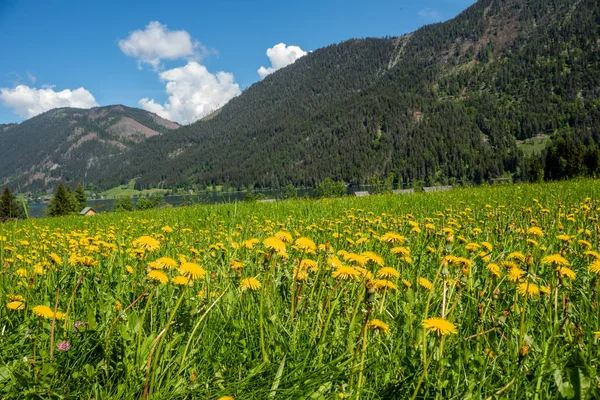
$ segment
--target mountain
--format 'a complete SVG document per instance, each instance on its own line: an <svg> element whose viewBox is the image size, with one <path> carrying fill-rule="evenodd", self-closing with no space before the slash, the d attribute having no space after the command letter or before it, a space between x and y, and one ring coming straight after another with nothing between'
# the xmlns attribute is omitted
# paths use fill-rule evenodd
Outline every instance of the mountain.
<svg viewBox="0 0 600 400"><path fill-rule="evenodd" d="M15 184L32 189L42 189L54 186L59 179L76 182L93 182L95 177L88 174L91 169L108 167L114 158L154 136L158 136L176 129L179 125L143 110L117 105L90 109L60 108L49 111L18 124L7 126L0 126L0 182Z"/></svg>
<svg viewBox="0 0 600 400"><path fill-rule="evenodd" d="M314 51L256 83L209 117L162 135L156 135L122 149L115 145L88 163L80 163L67 171L65 161L40 162L30 171L23 160L18 171L29 171L29 179L43 167L48 177L78 180L108 188L136 179L136 187L186 187L221 184L243 187L280 187L290 183L311 186L327 177L358 183L393 177L396 183L479 182L510 175L518 179L532 179L545 173L548 178L562 176L551 165L565 166L584 158L586 163L572 172L600 173L600 55L600 2L593 0L480 0L452 20L427 26L401 37L354 39ZM549 151L523 153L522 145L539 139L539 143L550 141ZM40 160L39 154L17 145L11 150L26 160ZM55 156L67 157L74 142L57 142ZM0 136L0 150L8 134L15 138L27 121ZM11 164L2 160L0 173Z"/></svg>
<svg viewBox="0 0 600 400"><path fill-rule="evenodd" d="M406 183L417 180L479 182L508 174L525 179L529 170L528 161L516 144L518 140L543 136L568 134L589 142L599 142L600 67L600 2L593 0L481 0L450 21L426 26L409 35L393 38L352 40L314 51L252 86L210 118L179 129L168 136L151 138L127 154L117 170L97 171L102 186L114 186L136 176L139 188L159 185L182 186L222 183L239 186L313 185L327 176L361 184L372 178L394 175L397 181Z"/></svg>

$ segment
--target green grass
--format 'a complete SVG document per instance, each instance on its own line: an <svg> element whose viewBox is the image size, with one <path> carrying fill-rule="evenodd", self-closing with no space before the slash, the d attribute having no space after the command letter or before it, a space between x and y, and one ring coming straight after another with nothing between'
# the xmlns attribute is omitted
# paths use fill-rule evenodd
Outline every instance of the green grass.
<svg viewBox="0 0 600 400"><path fill-rule="evenodd" d="M517 140L517 147L521 149L526 156L530 156L535 154L539 154L551 141L548 135L541 135L529 139L523 140Z"/></svg>
<svg viewBox="0 0 600 400"><path fill-rule="evenodd" d="M510 398L592 398L599 382L600 347L595 332L600 331L598 275L588 269L600 242L598 181L579 180L570 182L457 189L448 192L257 203L222 204L140 212L19 221L0 225L0 297L22 296L23 310L0 306L0 398L89 398L216 399L229 395L237 399L392 399L415 398L463 399ZM422 326L423 320L443 316L457 331L442 337ZM570 279L565 269L560 272L544 257L561 253L577 277ZM67 314L66 319L41 318L33 310L41 304ZM188 271L197 271L189 286L180 286L171 280ZM523 271L522 282L509 281L511 263ZM524 297L518 289L546 289L550 292ZM382 275L379 258L401 276ZM260 288L243 290L247 278L258 279ZM156 263L161 256L175 260L175 269ZM283 244L268 238L285 235L287 231L293 241ZM147 276L150 269L158 279L164 273L170 282L164 284ZM434 284L431 291L417 283L421 277ZM491 274L488 264L498 264L500 277ZM59 351L58 343L69 342L69 351ZM533 236L532 226L540 228L544 237Z"/></svg>
<svg viewBox="0 0 600 400"><path fill-rule="evenodd" d="M165 194L169 191L165 189L155 189L135 190L135 180L131 180L128 185L122 185L112 188L99 194L105 198L117 198L127 196L136 197L140 197L148 195L157 194Z"/></svg>

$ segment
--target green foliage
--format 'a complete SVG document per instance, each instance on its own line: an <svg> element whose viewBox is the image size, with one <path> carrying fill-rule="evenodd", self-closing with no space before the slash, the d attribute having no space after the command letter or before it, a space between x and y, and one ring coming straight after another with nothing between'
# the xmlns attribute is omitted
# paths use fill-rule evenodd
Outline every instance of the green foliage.
<svg viewBox="0 0 600 400"><path fill-rule="evenodd" d="M48 216L58 216L67 215L73 212L77 212L77 204L74 195L71 190L66 188L61 180L48 206L47 212Z"/></svg>
<svg viewBox="0 0 600 400"><path fill-rule="evenodd" d="M116 212L133 211L134 207L133 206L132 198L129 196L123 196L117 199L116 199L113 206L113 210Z"/></svg>
<svg viewBox="0 0 600 400"><path fill-rule="evenodd" d="M138 199L136 203L136 208L140 210L145 210L154 208L154 203L153 205L152 201L145 197L142 197Z"/></svg>
<svg viewBox="0 0 600 400"><path fill-rule="evenodd" d="M74 193L77 204L77 210L80 211L87 207L87 198L85 192L85 190L81 184L78 184Z"/></svg>
<svg viewBox="0 0 600 400"><path fill-rule="evenodd" d="M317 184L314 190L314 196L318 198L322 198L327 197L327 198L336 197L343 197L346 193L346 184L342 181L335 181L330 178L326 178L318 184Z"/></svg>
<svg viewBox="0 0 600 400"><path fill-rule="evenodd" d="M24 215L24 211L18 203L16 197L12 192L9 187L5 187L0 198L0 221L7 219L11 219L22 218Z"/></svg>
<svg viewBox="0 0 600 400"><path fill-rule="evenodd" d="M289 184L285 186L283 194L283 198L286 199L296 199L298 196L297 191L294 185L290 184Z"/></svg>

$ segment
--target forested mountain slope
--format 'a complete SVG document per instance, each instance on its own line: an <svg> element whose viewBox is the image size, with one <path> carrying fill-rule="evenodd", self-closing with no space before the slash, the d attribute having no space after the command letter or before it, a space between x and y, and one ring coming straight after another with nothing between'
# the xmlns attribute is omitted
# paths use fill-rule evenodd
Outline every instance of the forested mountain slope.
<svg viewBox="0 0 600 400"><path fill-rule="evenodd" d="M0 183L8 183L31 189L41 189L54 186L59 179L77 182L94 182L97 177L89 173L90 169L109 168L115 157L151 137L176 129L179 125L143 110L118 105L88 109L62 108L52 110L18 124L0 126Z"/></svg>

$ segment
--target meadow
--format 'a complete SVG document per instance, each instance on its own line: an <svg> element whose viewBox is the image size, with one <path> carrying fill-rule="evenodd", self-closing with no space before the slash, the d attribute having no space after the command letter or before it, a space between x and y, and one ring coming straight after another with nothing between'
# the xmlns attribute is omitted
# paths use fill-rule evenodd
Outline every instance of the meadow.
<svg viewBox="0 0 600 400"><path fill-rule="evenodd" d="M600 374L600 253L600 200L597 180L580 180L557 183L457 189L449 192L315 200L292 200L266 204L238 203L80 217L49 218L0 224L0 362L0 398L107 399L400 399L599 398Z"/></svg>

